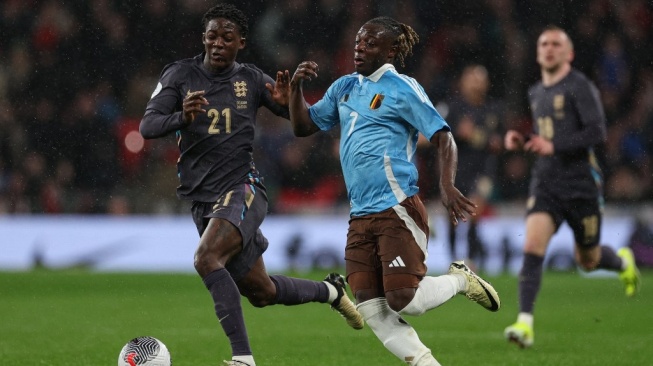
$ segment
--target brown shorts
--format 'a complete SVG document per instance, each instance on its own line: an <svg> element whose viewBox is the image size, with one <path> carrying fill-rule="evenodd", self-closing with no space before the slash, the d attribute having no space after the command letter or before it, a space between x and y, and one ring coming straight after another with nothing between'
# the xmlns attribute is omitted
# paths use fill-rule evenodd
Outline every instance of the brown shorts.
<svg viewBox="0 0 653 366"><path fill-rule="evenodd" d="M420 280L426 275L427 268L425 262L426 258L427 242L429 234L428 217L425 207L416 194L395 206L379 213L350 218L345 253L347 279L354 294L359 290L376 290L378 296L384 296L384 292L405 288L417 288Z"/></svg>

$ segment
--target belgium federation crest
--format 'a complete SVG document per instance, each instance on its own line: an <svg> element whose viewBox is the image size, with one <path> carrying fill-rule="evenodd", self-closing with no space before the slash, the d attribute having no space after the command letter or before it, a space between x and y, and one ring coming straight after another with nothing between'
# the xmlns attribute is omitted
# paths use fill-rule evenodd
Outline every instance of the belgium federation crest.
<svg viewBox="0 0 653 366"><path fill-rule="evenodd" d="M378 109L381 105L384 99L384 95L382 94L375 94L370 103L370 109L374 109L372 110Z"/></svg>
<svg viewBox="0 0 653 366"><path fill-rule="evenodd" d="M238 82L234 82L234 90L236 97L246 97L247 95L247 85L245 81L236 81Z"/></svg>

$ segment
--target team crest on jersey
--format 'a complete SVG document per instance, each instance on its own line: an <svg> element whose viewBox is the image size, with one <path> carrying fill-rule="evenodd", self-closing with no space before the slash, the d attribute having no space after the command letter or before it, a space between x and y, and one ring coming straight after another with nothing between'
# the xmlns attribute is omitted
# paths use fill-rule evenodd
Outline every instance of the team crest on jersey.
<svg viewBox="0 0 653 366"><path fill-rule="evenodd" d="M247 93L247 85L245 81L237 81L239 82L234 82L234 90L236 97L246 97Z"/></svg>
<svg viewBox="0 0 653 366"><path fill-rule="evenodd" d="M560 119L564 118L564 107L565 99L563 94L558 94L554 96L553 103L554 110L555 116L556 118Z"/></svg>
<svg viewBox="0 0 653 366"><path fill-rule="evenodd" d="M372 110L378 109L381 105L384 98L384 95L382 94L375 94L370 104L370 109L374 109Z"/></svg>

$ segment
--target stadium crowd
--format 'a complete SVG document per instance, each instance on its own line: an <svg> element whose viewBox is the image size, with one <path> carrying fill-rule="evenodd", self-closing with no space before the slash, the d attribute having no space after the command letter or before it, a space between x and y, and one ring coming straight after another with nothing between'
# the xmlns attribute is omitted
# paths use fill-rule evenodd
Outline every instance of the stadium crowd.
<svg viewBox="0 0 653 366"><path fill-rule="evenodd" d="M175 138L144 142L137 127L164 64L200 53L201 15L213 2L201 0L93 0L89 1L29 0L6 0L0 3L0 200L0 214L81 213L187 213L187 206L175 198L177 149ZM531 124L526 89L540 77L533 45L544 25L555 24L567 29L575 46L574 66L592 78L601 92L608 123L608 142L600 148L608 203L653 201L653 52L653 3L645 0L530 0L437 1L295 0L280 2L253 0L238 4L250 17L252 39L239 57L246 62L253 62L271 76L278 70L294 70L298 62L309 59L320 63L319 77L304 91L311 104L337 76L353 71L353 36L364 21L378 15L387 15L413 25L421 40L403 72L418 79L445 118L449 102L460 93L457 80L465 66L476 64L486 67L491 82L488 95L505 107L501 126L527 132ZM270 115L261 115L254 160L266 180L272 212L348 210L339 164L337 132L299 139L293 136L289 122ZM526 197L530 159L502 152L498 154L489 197L494 203L522 200ZM439 202L432 151L424 145L416 156L420 167L422 194L427 204Z"/></svg>

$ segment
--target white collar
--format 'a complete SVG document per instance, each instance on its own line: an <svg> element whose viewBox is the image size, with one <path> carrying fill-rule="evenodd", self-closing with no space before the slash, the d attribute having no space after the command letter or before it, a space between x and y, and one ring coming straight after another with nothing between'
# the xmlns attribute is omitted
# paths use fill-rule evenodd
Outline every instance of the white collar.
<svg viewBox="0 0 653 366"><path fill-rule="evenodd" d="M374 82L378 82L378 81L385 72L389 70L395 70L395 68L392 64L388 63L386 63L374 72L368 76L366 78ZM363 81L364 76L359 74L359 82Z"/></svg>

